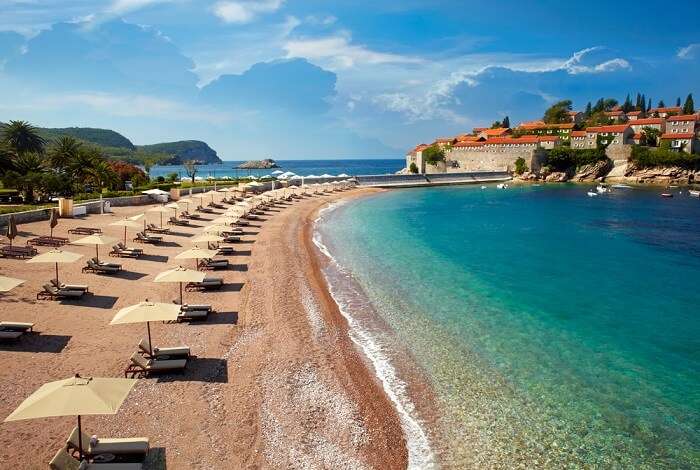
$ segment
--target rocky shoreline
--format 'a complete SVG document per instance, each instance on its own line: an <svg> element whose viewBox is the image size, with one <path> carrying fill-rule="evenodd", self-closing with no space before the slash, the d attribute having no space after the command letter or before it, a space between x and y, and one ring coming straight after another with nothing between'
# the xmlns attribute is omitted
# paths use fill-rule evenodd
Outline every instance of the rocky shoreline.
<svg viewBox="0 0 700 470"><path fill-rule="evenodd" d="M268 169L279 168L278 164L272 159L264 159L262 160L253 160L247 161L237 166L238 169Z"/></svg>

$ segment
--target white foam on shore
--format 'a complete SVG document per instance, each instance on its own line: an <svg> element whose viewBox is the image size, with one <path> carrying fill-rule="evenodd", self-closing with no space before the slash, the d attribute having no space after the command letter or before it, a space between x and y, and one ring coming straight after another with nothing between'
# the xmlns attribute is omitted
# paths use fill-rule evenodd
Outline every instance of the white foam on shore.
<svg viewBox="0 0 700 470"><path fill-rule="evenodd" d="M427 436L416 414L415 406L411 400L408 392L406 383L401 379L385 352L385 347L381 344L380 340L352 316L347 301L343 299L343 294L338 286L333 285L328 275L324 272L324 276L331 295L338 306L341 313L348 323L351 340L358 345L372 364L385 392L392 402L399 416L403 431L407 444L409 469L426 469L437 468L437 464ZM330 205L322 209L314 223L313 242L324 255L329 259L331 267L346 277L351 277L350 272L335 259L321 239L321 235L318 229L318 224L328 212L337 208L345 202L341 201Z"/></svg>

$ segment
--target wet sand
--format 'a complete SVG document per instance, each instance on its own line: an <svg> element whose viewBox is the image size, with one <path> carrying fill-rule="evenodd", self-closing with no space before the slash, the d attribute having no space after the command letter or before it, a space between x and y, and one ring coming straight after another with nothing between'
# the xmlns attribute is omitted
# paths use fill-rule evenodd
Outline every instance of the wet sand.
<svg viewBox="0 0 700 470"><path fill-rule="evenodd" d="M248 227L242 241L233 245L237 254L228 257L232 269L212 272L227 283L221 291L185 294L185 303L210 303L218 312L202 323L152 324L153 344L164 346L186 344L197 357L189 362L185 373L140 380L116 416L86 416L82 422L86 433L106 437L148 436L152 448L147 468L298 468L406 468L407 452L398 416L367 363L347 335L347 324L328 293L310 235L317 210L335 199L363 194L366 190L356 190L278 205ZM170 302L178 297L178 284L153 284L155 274L181 264L192 268L194 260L180 263L172 257L191 246L189 238L201 232L200 228L175 227L162 246L142 246L149 255L139 260L107 258L108 247L100 247L101 258L123 264L125 273L111 277L80 272L85 260L94 254L94 247L66 245L67 250L85 254L84 260L58 268L62 282L88 283L94 294L83 301L36 301L35 294L53 275L54 265L28 264L23 260L0 259L0 274L29 280L0 299L0 320L33 321L39 334L24 337L15 343L0 343L0 416L5 417L41 384L80 373L84 376L120 377L145 330L145 324L108 326L117 310L144 300ZM0 468L44 468L75 425L75 418L63 417L0 424ZM54 235L67 236L67 229L77 226L101 227L108 236L123 237L123 229L107 226L118 218L143 212L149 206L117 208L115 215L93 215L80 219L61 219ZM21 225L17 244L34 235L48 234L48 221ZM149 221L158 223L159 214L148 214ZM192 222L201 228L206 222Z"/></svg>

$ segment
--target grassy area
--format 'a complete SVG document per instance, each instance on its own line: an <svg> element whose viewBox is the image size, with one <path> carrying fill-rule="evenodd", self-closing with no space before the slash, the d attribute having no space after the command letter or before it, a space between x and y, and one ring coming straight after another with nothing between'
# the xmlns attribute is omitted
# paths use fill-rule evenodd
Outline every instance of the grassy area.
<svg viewBox="0 0 700 470"><path fill-rule="evenodd" d="M16 205L0 206L0 215L14 213L34 210L55 207L58 205L54 204L39 204L37 205Z"/></svg>

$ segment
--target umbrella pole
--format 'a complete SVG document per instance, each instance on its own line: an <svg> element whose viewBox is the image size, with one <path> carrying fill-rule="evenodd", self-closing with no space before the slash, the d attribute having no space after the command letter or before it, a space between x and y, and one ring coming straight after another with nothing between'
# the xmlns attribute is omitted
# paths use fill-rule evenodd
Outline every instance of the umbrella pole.
<svg viewBox="0 0 700 470"><path fill-rule="evenodd" d="M79 456L79 460L82 460L83 456L82 432L81 421L81 417L79 414L77 418L78 420L78 430Z"/></svg>
<svg viewBox="0 0 700 470"><path fill-rule="evenodd" d="M180 305L184 304L183 303L183 289L182 282L180 282Z"/></svg>
<svg viewBox="0 0 700 470"><path fill-rule="evenodd" d="M162 229L163 225L163 215L161 211L160 216L160 226Z"/></svg>
<svg viewBox="0 0 700 470"><path fill-rule="evenodd" d="M58 267L58 263L55 264L56 280L57 284L59 284Z"/></svg>
<svg viewBox="0 0 700 470"><path fill-rule="evenodd" d="M124 243L126 247L127 241L127 228L125 225L124 230Z"/></svg>
<svg viewBox="0 0 700 470"><path fill-rule="evenodd" d="M148 339L149 345L149 353L153 358L153 353L151 339L150 322L147 322Z"/></svg>
<svg viewBox="0 0 700 470"><path fill-rule="evenodd" d="M99 264L99 249L97 244L95 245L96 247L96 259Z"/></svg>

